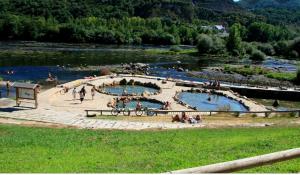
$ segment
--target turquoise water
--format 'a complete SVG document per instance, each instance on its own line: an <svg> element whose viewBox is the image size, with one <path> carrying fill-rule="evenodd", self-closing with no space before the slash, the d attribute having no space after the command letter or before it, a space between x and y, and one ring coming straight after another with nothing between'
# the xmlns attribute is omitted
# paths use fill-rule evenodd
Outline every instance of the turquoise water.
<svg viewBox="0 0 300 175"><path fill-rule="evenodd" d="M142 105L142 107L144 107L154 109L160 109L162 108L162 104L161 103L157 103L143 100L140 100L140 101ZM135 109L136 108L137 100L131 100L130 102L126 104L126 108L133 109Z"/></svg>
<svg viewBox="0 0 300 175"><path fill-rule="evenodd" d="M197 107L197 110L208 111L228 110L231 111L248 111L245 106L236 101L223 96L217 95L210 95L206 93L195 93L187 92L183 92L179 94L179 99L183 102L193 107ZM211 100L209 102L208 99L210 96Z"/></svg>
<svg viewBox="0 0 300 175"><path fill-rule="evenodd" d="M133 85L130 85L126 86L122 86L106 87L105 86L104 91L108 93L113 94L122 95L125 90L127 91L127 94L132 94L141 95L146 91L151 93L152 94L156 92L158 92L158 90L153 88L146 87Z"/></svg>

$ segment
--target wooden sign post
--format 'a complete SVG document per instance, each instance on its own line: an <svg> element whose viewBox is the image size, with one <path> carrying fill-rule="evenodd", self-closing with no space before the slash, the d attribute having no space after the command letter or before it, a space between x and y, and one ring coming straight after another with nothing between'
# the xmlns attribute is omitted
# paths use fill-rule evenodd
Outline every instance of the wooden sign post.
<svg viewBox="0 0 300 175"><path fill-rule="evenodd" d="M37 84L19 83L13 83L12 87L16 88L16 105L19 107L22 101L20 100L33 100L36 108L38 107L37 94L39 90L39 85Z"/></svg>

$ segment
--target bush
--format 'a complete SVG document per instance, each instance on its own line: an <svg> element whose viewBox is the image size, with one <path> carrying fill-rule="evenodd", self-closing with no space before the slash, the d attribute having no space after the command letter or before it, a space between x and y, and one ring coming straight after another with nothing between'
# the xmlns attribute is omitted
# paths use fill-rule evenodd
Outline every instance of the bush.
<svg viewBox="0 0 300 175"><path fill-rule="evenodd" d="M250 55L256 50L255 46L254 46L250 43L243 42L242 45L242 46L245 50L246 53Z"/></svg>
<svg viewBox="0 0 300 175"><path fill-rule="evenodd" d="M100 76L110 75L111 73L109 69L107 68L102 68L100 71Z"/></svg>
<svg viewBox="0 0 300 175"><path fill-rule="evenodd" d="M125 79L123 79L120 81L120 85L127 85L127 80Z"/></svg>
<svg viewBox="0 0 300 175"><path fill-rule="evenodd" d="M274 49L276 53L276 55L282 55L286 56L288 54L289 48L289 43L286 41L280 41L274 44Z"/></svg>
<svg viewBox="0 0 300 175"><path fill-rule="evenodd" d="M265 59L266 55L262 52L258 50L256 50L251 54L250 59L252 60L261 61Z"/></svg>
<svg viewBox="0 0 300 175"><path fill-rule="evenodd" d="M261 51L267 55L271 56L275 54L275 51L272 45L270 44L266 44L268 43L264 44L258 44L257 49Z"/></svg>
<svg viewBox="0 0 300 175"><path fill-rule="evenodd" d="M295 80L296 84L300 84L300 67L299 67L297 72L296 79Z"/></svg>
<svg viewBox="0 0 300 175"><path fill-rule="evenodd" d="M200 55L201 54L210 53L211 49L212 51L213 45L213 41L211 37L205 34L201 34L198 38L197 48Z"/></svg>
<svg viewBox="0 0 300 175"><path fill-rule="evenodd" d="M299 55L297 51L293 50L291 50L288 55L288 56L292 58L296 58L300 56Z"/></svg>
<svg viewBox="0 0 300 175"><path fill-rule="evenodd" d="M172 46L170 49L170 51L176 52L180 52L182 49L178 46Z"/></svg>
<svg viewBox="0 0 300 175"><path fill-rule="evenodd" d="M298 54L299 56L300 54L300 37L296 38L292 41L290 46L291 50L295 50Z"/></svg>

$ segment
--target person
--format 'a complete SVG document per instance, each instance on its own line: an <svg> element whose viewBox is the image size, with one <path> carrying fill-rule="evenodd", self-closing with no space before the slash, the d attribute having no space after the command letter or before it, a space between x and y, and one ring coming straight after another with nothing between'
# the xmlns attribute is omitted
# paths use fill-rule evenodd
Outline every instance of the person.
<svg viewBox="0 0 300 175"><path fill-rule="evenodd" d="M51 73L49 71L48 76L48 78L49 80L53 80L54 79Z"/></svg>
<svg viewBox="0 0 300 175"><path fill-rule="evenodd" d="M201 123L202 122L202 118L201 115L197 115L195 119L199 122L197 123Z"/></svg>
<svg viewBox="0 0 300 175"><path fill-rule="evenodd" d="M221 87L220 81L217 81L217 87L220 91L220 87Z"/></svg>
<svg viewBox="0 0 300 175"><path fill-rule="evenodd" d="M178 114L174 115L176 116L172 116L172 122L180 122L181 120Z"/></svg>
<svg viewBox="0 0 300 175"><path fill-rule="evenodd" d="M189 117L188 121L189 121L190 124L195 124L199 122L193 117Z"/></svg>
<svg viewBox="0 0 300 175"><path fill-rule="evenodd" d="M137 101L136 108L137 112L138 111L142 109L142 105L140 101Z"/></svg>
<svg viewBox="0 0 300 175"><path fill-rule="evenodd" d="M181 122L184 123L188 120L188 117L184 111L181 118Z"/></svg>
<svg viewBox="0 0 300 175"><path fill-rule="evenodd" d="M94 101L95 92L96 88L95 90L95 86L93 86L91 90L92 101L93 99Z"/></svg>
<svg viewBox="0 0 300 175"><path fill-rule="evenodd" d="M75 87L72 92L73 98L74 101L76 98L76 96L77 92Z"/></svg>
<svg viewBox="0 0 300 175"><path fill-rule="evenodd" d="M85 87L84 85L80 91L80 93L82 93L85 98L86 92Z"/></svg>
<svg viewBox="0 0 300 175"><path fill-rule="evenodd" d="M272 106L276 108L277 107L279 106L279 101L276 99L273 104Z"/></svg>
<svg viewBox="0 0 300 175"><path fill-rule="evenodd" d="M83 92L79 92L80 99L81 103L83 102L84 98L84 93Z"/></svg>
<svg viewBox="0 0 300 175"><path fill-rule="evenodd" d="M11 84L10 86L10 81L8 81L6 82L7 94L7 98L9 96L10 92L10 88Z"/></svg>

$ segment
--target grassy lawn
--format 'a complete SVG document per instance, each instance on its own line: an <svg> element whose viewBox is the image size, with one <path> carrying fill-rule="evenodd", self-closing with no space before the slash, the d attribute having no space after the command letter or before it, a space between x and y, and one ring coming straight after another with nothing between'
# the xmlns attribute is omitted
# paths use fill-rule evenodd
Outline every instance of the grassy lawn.
<svg viewBox="0 0 300 175"><path fill-rule="evenodd" d="M116 131L100 130L96 131L90 130L66 129L36 128L7 125L0 125L0 172L17 172L28 173L32 172L55 173L79 172L84 173L155 173L191 167L232 160L299 147L300 143L300 128L294 127L283 127L279 128L275 127L265 128L205 129L176 130L168 131ZM255 169L244 171L247 172L300 172L300 159L295 160Z"/></svg>
<svg viewBox="0 0 300 175"><path fill-rule="evenodd" d="M293 81L296 77L296 73L290 72L277 72L266 69L259 66L231 66L228 65L224 66L224 71L227 73L232 73L232 72L240 74L244 76L255 75L263 75L266 77L283 81Z"/></svg>

